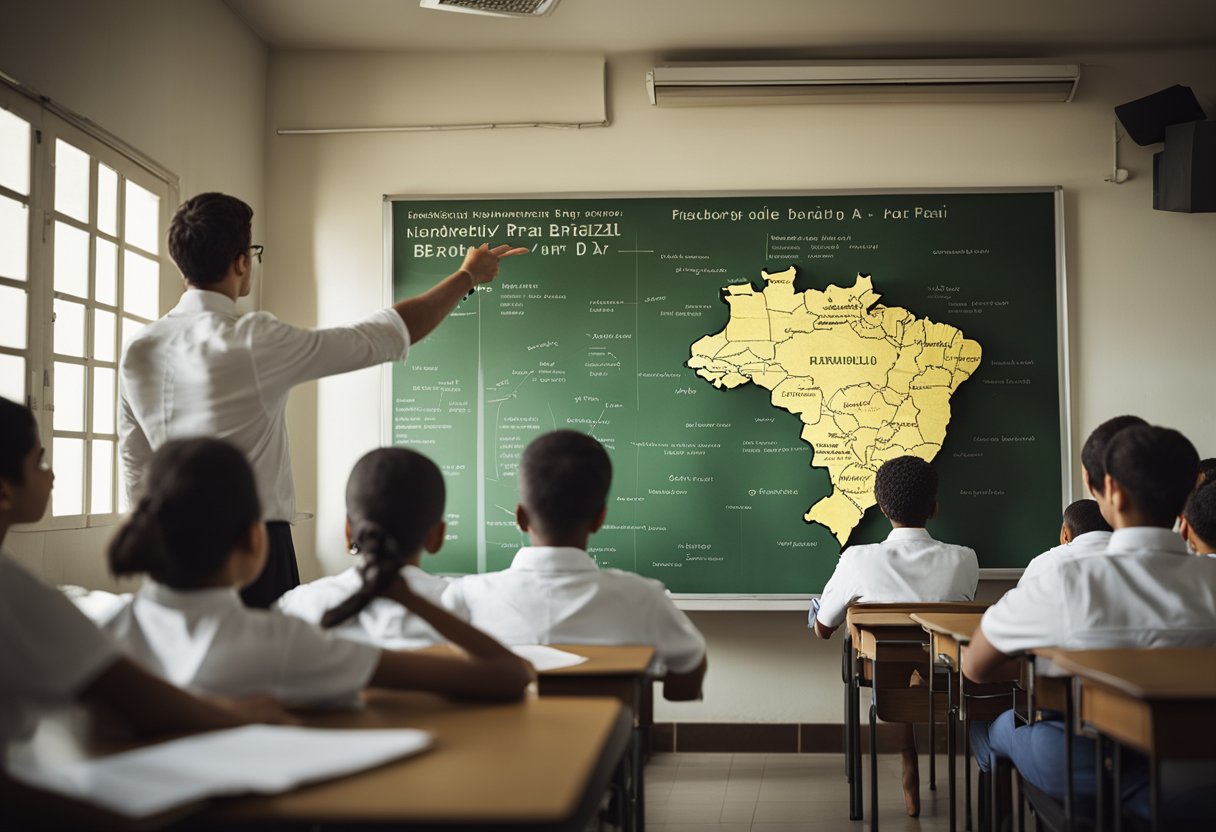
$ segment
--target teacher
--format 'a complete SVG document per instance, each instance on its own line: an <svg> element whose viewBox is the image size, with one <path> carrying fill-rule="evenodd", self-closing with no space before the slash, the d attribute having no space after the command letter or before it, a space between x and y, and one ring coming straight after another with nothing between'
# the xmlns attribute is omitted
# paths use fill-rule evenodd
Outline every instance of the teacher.
<svg viewBox="0 0 1216 832"><path fill-rule="evenodd" d="M245 453L254 470L269 538L268 558L262 574L241 593L246 605L265 608L300 581L289 524L296 511L285 413L289 391L299 383L406 358L409 347L429 334L475 286L493 280L502 258L525 253L528 249L485 245L469 249L461 268L427 291L346 326L314 330L293 327L264 312L240 315L235 302L250 292L253 260L260 262L263 246L251 244L252 208L238 198L218 193L203 193L180 205L169 226L169 252L185 279L186 290L173 310L138 333L124 348L119 370L119 442L128 501L136 505L146 464L154 450L171 438L209 435L229 441Z"/></svg>

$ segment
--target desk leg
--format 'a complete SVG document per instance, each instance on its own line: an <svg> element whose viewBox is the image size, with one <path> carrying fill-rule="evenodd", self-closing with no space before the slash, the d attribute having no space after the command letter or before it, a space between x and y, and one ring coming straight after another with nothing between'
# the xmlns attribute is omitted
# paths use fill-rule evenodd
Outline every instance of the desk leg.
<svg viewBox="0 0 1216 832"><path fill-rule="evenodd" d="M630 795L630 778L633 773L629 771L631 760L631 754L628 750L621 757L613 776L613 789L616 794L615 804L617 808L616 821L618 828L627 832L633 832L632 827L633 816Z"/></svg>
<svg viewBox="0 0 1216 832"><path fill-rule="evenodd" d="M858 669L855 665L851 681L850 728L852 733L850 745L852 756L851 760L852 770L852 776L850 782L850 820L861 820L863 816L863 805L862 766L861 762L862 758L860 735L860 682L858 674Z"/></svg>
<svg viewBox="0 0 1216 832"><path fill-rule="evenodd" d="M1064 801L1065 823L1065 832L1073 832L1074 825L1073 814L1074 795L1073 770L1073 739L1075 735L1073 685L1071 681L1065 687L1064 691L1065 721L1065 792Z"/></svg>
<svg viewBox="0 0 1216 832"><path fill-rule="evenodd" d="M1112 750L1112 785L1113 824L1114 832L1122 832L1122 793L1121 770L1121 743L1115 740Z"/></svg>
<svg viewBox="0 0 1216 832"><path fill-rule="evenodd" d="M1105 760L1107 748L1107 740L1102 734L1098 734L1095 741L1096 745L1095 752L1095 822L1094 829L1103 830L1107 829L1106 794L1107 790Z"/></svg>
<svg viewBox="0 0 1216 832"><path fill-rule="evenodd" d="M936 737L934 680L936 675L935 670L937 663L930 661L928 686L929 690L929 711L928 715L929 729L929 746L928 750L929 758L929 791L936 791L936 762L935 743Z"/></svg>
<svg viewBox="0 0 1216 832"><path fill-rule="evenodd" d="M1154 753L1150 757L1150 819L1152 832L1158 832L1163 829L1160 815L1161 807L1160 794L1161 782L1160 762Z"/></svg>
<svg viewBox="0 0 1216 832"><path fill-rule="evenodd" d="M644 680L639 678L636 690L637 704L635 711L637 715L634 726L631 759L631 780L630 807L632 819L632 832L645 832L645 792L644 769L646 757L648 736L647 725L649 717L644 711L647 696L652 694L653 688Z"/></svg>
<svg viewBox="0 0 1216 832"><path fill-rule="evenodd" d="M972 796L971 757L969 739L969 720L964 713L962 721L962 740L964 755L964 827L967 832L972 832ZM960 688L963 686L960 678Z"/></svg>
<svg viewBox="0 0 1216 832"><path fill-rule="evenodd" d="M875 688L871 688L869 749L870 753L870 803L871 821L870 826L871 832L878 832L879 826L879 810L877 790L878 780L877 745L876 739L877 733L876 696Z"/></svg>
<svg viewBox="0 0 1216 832"><path fill-rule="evenodd" d="M947 752L948 760L949 832L957 832L956 758L956 740L958 724L958 711L955 704L954 681L954 674L953 669L947 678L948 686Z"/></svg>

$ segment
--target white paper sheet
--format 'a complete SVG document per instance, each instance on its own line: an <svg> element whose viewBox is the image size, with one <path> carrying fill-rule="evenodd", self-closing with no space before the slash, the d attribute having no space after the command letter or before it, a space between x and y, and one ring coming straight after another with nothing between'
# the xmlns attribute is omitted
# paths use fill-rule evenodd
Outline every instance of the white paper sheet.
<svg viewBox="0 0 1216 832"><path fill-rule="evenodd" d="M255 725L191 736L106 757L56 766L42 766L18 759L11 762L9 774L28 785L73 797L130 817L144 817L208 797L247 793L274 794L311 782L339 777L421 752L432 744L429 732L409 729L375 730L330 730L283 726Z"/></svg>
<svg viewBox="0 0 1216 832"><path fill-rule="evenodd" d="M537 672L541 672L579 665L588 661L587 657L560 650L544 645L518 645L510 648L514 653L528 661L533 665Z"/></svg>

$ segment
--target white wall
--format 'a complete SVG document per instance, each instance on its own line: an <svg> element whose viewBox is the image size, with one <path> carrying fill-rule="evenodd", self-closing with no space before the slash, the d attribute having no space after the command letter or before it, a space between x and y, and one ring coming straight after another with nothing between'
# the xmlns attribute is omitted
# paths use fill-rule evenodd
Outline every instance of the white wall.
<svg viewBox="0 0 1216 832"><path fill-rule="evenodd" d="M86 117L178 174L182 195L216 189L239 195L255 208L255 236L261 233L264 197L267 50L260 40L219 0L167 3L156 0L39 0L35 2L5 2L0 27L0 72ZM40 533L14 531L4 545L17 557L52 581L101 587L110 585L102 553L111 530L102 529ZM162 306L173 306L176 297L165 297Z"/></svg>
<svg viewBox="0 0 1216 832"><path fill-rule="evenodd" d="M611 128L573 132L530 130L451 133L268 138L268 243L274 253L266 285L265 308L299 324L335 324L375 308L383 301L382 195L397 193L488 193L1006 186L1060 184L1066 189L1067 267L1071 284L1075 422L1077 437L1115 413L1132 412L1185 431L1206 455L1216 455L1216 396L1210 364L1216 342L1210 311L1216 307L1216 217L1151 211L1151 151L1124 142L1123 163L1134 175L1124 186L1107 184L1114 105L1174 83L1192 84L1208 106L1216 92L1216 49L1066 56L1085 63L1079 94L1071 105L877 105L659 110L646 103L642 77L654 56L633 54L609 57ZM699 613L694 616L709 636L711 669L704 704L659 706L658 720L829 722L840 720L838 643L813 643L799 613ZM342 564L342 487L353 460L380 442L380 373L374 370L328 380L295 396L290 414L300 507L317 511L318 563L307 563L307 546L300 545L305 572ZM271 53L268 132L318 118L301 107L309 97L345 96L342 123L355 124L364 102L368 123L384 123L378 102L392 93L361 59L305 52ZM451 89L433 84L441 58L418 54L402 58L401 83L450 103ZM465 56L475 71L503 82L502 55ZM521 87L512 95L524 120L536 95ZM484 119L476 97L466 97L462 111L471 122ZM401 112L400 122L418 121L416 112ZM300 528L298 546L311 531Z"/></svg>

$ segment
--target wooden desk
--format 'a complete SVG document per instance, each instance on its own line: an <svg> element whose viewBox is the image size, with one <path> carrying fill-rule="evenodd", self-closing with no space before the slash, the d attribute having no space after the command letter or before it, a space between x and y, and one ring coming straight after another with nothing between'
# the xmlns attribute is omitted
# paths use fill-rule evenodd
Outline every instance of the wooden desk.
<svg viewBox="0 0 1216 832"><path fill-rule="evenodd" d="M911 614L910 618L922 627L930 635L931 653L935 661L941 659L948 661L952 669L957 671L961 664L961 647L969 642L982 617L982 613L958 613L927 612Z"/></svg>
<svg viewBox="0 0 1216 832"><path fill-rule="evenodd" d="M1211 757L1216 751L1209 731L1216 702L1216 647L1088 650L1035 650L1035 654L1048 659L1072 676L1078 719L1100 735L1149 755L1151 766L1151 808L1153 829L1160 829L1160 762L1164 759L1190 759Z"/></svg>

